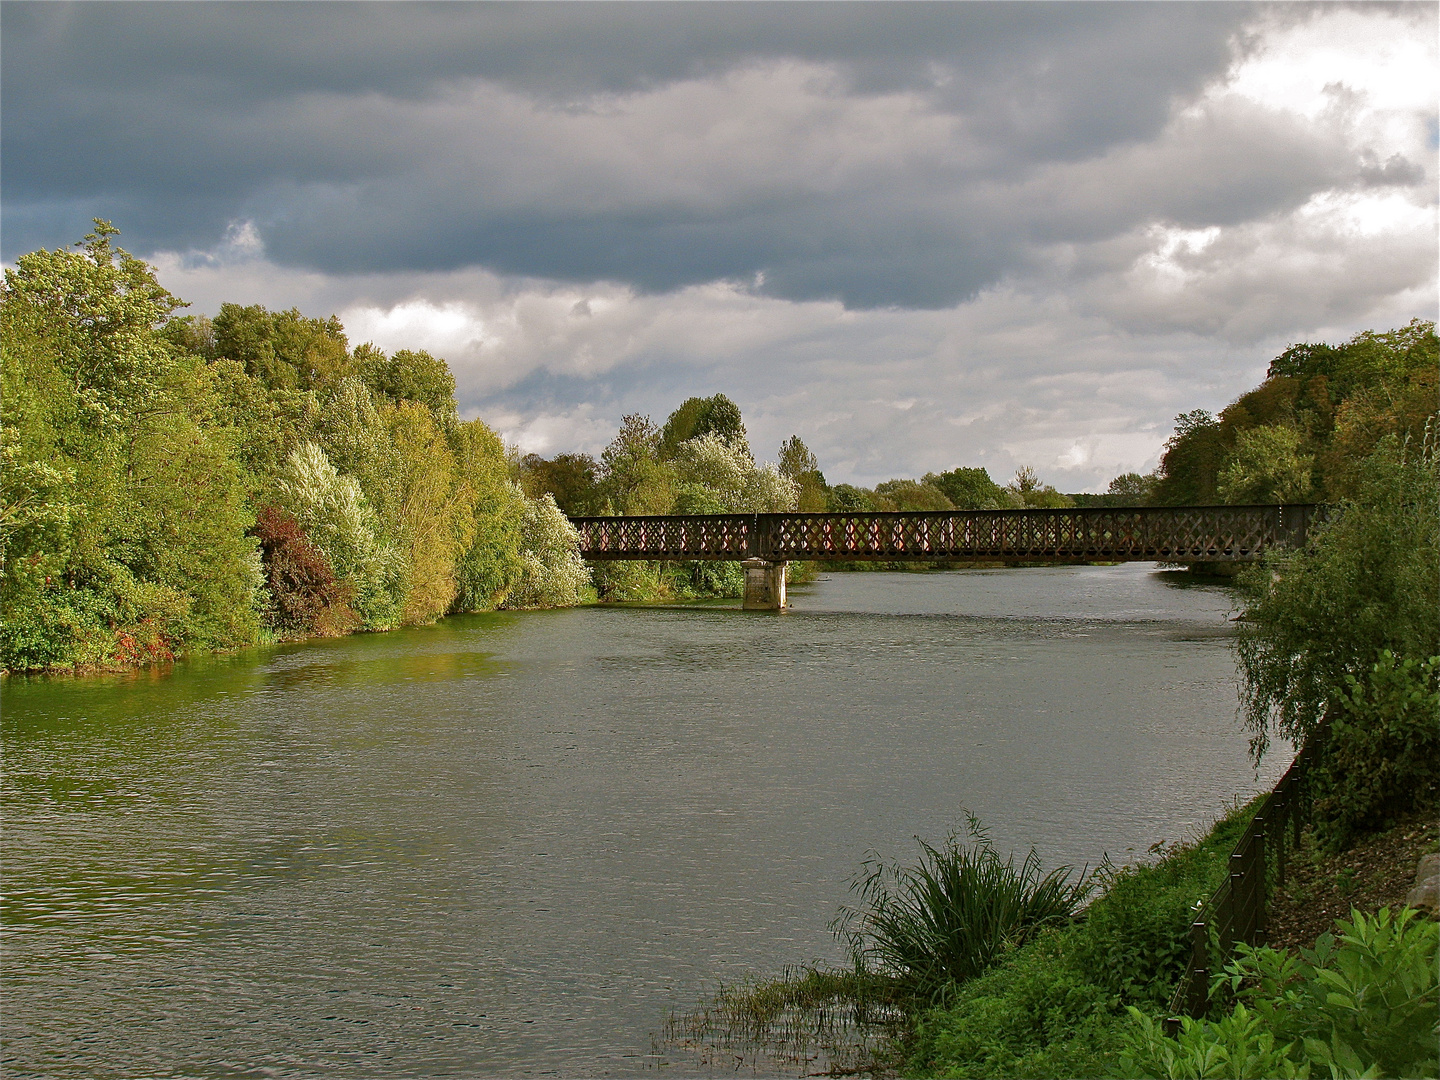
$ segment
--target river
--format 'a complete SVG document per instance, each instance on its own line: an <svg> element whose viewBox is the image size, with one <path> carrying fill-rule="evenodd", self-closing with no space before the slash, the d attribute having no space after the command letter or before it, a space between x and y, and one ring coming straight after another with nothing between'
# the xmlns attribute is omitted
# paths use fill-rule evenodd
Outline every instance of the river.
<svg viewBox="0 0 1440 1080"><path fill-rule="evenodd" d="M1131 859L1206 825L1230 799L1269 785L1286 755L1278 750L1257 780L1237 721L1230 590L1137 565L953 572L831 574L794 590L789 613L741 613L736 603L667 608L614 607L456 617L432 627L250 650L132 676L12 680L3 688L4 1068L12 1076L590 1076L696 1072L695 1064L651 1049L668 1011L691 1006L708 987L842 954L825 929L867 851L908 859L915 835L935 839L977 813L1003 849L1038 847L1047 865Z"/></svg>

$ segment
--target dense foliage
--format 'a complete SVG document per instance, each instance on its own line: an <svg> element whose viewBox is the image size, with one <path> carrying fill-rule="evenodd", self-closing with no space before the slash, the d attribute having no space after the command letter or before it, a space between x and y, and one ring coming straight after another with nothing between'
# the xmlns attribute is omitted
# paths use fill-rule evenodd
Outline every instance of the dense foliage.
<svg viewBox="0 0 1440 1080"><path fill-rule="evenodd" d="M503 444L481 421L458 421L453 378L443 361L422 352L351 348L340 322L225 303L214 320L176 317L183 304L159 285L150 266L111 244L116 229L101 221L74 251L34 251L5 272L0 301L3 478L0 482L1 663L8 670L126 665L280 637L335 634L431 621L449 612L519 604L575 603L585 585L573 537L556 528L554 503L529 500L513 482Z"/></svg>
<svg viewBox="0 0 1440 1080"><path fill-rule="evenodd" d="M1403 443L1391 434L1351 470L1353 496L1332 507L1330 519L1303 550L1277 552L1244 578L1250 590L1237 642L1245 713L1259 755L1275 732L1297 742L1309 737L1326 716L1332 722L1320 770L1316 809L1317 828L1332 846L1346 846L1359 832L1382 827L1399 813L1436 802L1440 789L1440 735L1436 729L1440 626L1440 468L1433 440Z"/></svg>
<svg viewBox="0 0 1440 1080"><path fill-rule="evenodd" d="M1296 344L1272 362L1264 382L1232 403L1216 417L1201 409L1180 415L1148 497L1159 505L1198 505L1218 503L1331 502L1354 496L1365 479L1359 466L1386 435L1417 444L1436 409L1440 363L1440 345L1433 322L1417 320L1400 329L1382 333L1367 331L1340 345Z"/></svg>
<svg viewBox="0 0 1440 1080"><path fill-rule="evenodd" d="M1187 931L1196 899L1209 894L1224 877L1227 856L1253 812L1253 804L1226 817L1198 844L1173 847L1156 862L1108 872L1104 892L1088 907L1084 920L1044 932L999 956L997 964L976 978L954 985L941 1006L921 1012L915 1025L906 1072L910 1075L958 1077L1037 1077L1106 1075L1120 1042L1129 1004L1151 1012L1163 1006L1188 957Z"/></svg>
<svg viewBox="0 0 1440 1080"><path fill-rule="evenodd" d="M1338 937L1325 933L1313 949L1302 949L1298 955L1267 948L1241 947L1239 956L1217 980L1217 988L1240 998L1229 1014L1215 1019L1185 1020L1177 1037L1167 1037L1152 1019L1135 1008L1119 1060L1118 1076L1199 1079L1214 1076L1253 1078L1324 1076L1420 1077L1436 1075L1438 1035L1437 946L1440 942L1440 925L1406 908L1395 914L1384 908L1372 918L1353 911L1350 920L1337 920Z"/></svg>

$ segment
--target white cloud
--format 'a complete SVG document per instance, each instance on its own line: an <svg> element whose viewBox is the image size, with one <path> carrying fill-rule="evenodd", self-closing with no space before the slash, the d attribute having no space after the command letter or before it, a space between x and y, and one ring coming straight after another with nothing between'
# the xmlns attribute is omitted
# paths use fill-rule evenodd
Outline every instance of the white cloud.
<svg viewBox="0 0 1440 1080"><path fill-rule="evenodd" d="M769 457L788 434L801 434L833 481L873 482L962 465L984 465L1002 482L1027 463L1062 490L1102 489L1115 474L1152 469L1178 411L1220 407L1259 381L1270 358L1294 340L1334 339L1436 313L1434 126L1437 80L1436 43L1392 9L1325 8L1312 15L1266 8L1256 40L1213 87L1181 103L1155 137L1002 173L967 119L914 90L858 94L823 62L771 61L560 107L487 82L456 83L437 99L305 99L298 138L342 117L391 130L386 161L430 158L422 177L383 168L363 182L385 199L423 201L459 176L499 209L556 202L576 212L742 212L734 227L778 204L817 205L846 192L863 194L813 236L800 229L786 241L814 247L807 257L842 259L865 228L892 245L899 206L916 249L953 233L966 241L935 249L954 262L999 247L1019 252L1010 268L968 300L932 310L848 308L838 301L766 297L767 270L654 293L606 279L562 281L469 268L446 272L325 275L283 268L267 258L252 220L241 219L213 251L155 255L163 282L207 312L223 300L340 314L353 341L429 350L451 362L465 414L482 416L525 452L600 451L624 412L663 416L687 395L725 392L741 403L757 454ZM331 185L314 197L343 216L354 192Z"/></svg>

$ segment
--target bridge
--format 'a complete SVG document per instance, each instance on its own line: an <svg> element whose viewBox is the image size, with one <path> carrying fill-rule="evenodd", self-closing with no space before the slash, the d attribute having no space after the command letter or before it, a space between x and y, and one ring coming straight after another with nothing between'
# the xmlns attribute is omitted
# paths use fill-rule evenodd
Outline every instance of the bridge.
<svg viewBox="0 0 1440 1080"><path fill-rule="evenodd" d="M790 561L890 561L1007 560L1042 563L1148 561L1181 563L1253 561L1270 547L1303 545L1307 530L1322 508L1310 504L1288 505L1033 509L968 511L728 514L571 518L581 537L581 555L588 560L709 560L742 562L746 570L745 609L776 610L785 607L785 564Z"/></svg>

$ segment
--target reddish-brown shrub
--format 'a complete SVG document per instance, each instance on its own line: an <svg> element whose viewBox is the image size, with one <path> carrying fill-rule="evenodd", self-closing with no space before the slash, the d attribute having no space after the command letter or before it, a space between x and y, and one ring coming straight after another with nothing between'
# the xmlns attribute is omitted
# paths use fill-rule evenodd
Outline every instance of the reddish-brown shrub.
<svg viewBox="0 0 1440 1080"><path fill-rule="evenodd" d="M325 555L310 541L299 522L290 513L270 505L259 512L252 534L259 540L271 599L267 620L274 629L288 635L318 634L324 636L340 636L358 628L362 622L350 606L354 593L353 586L337 581Z"/></svg>

